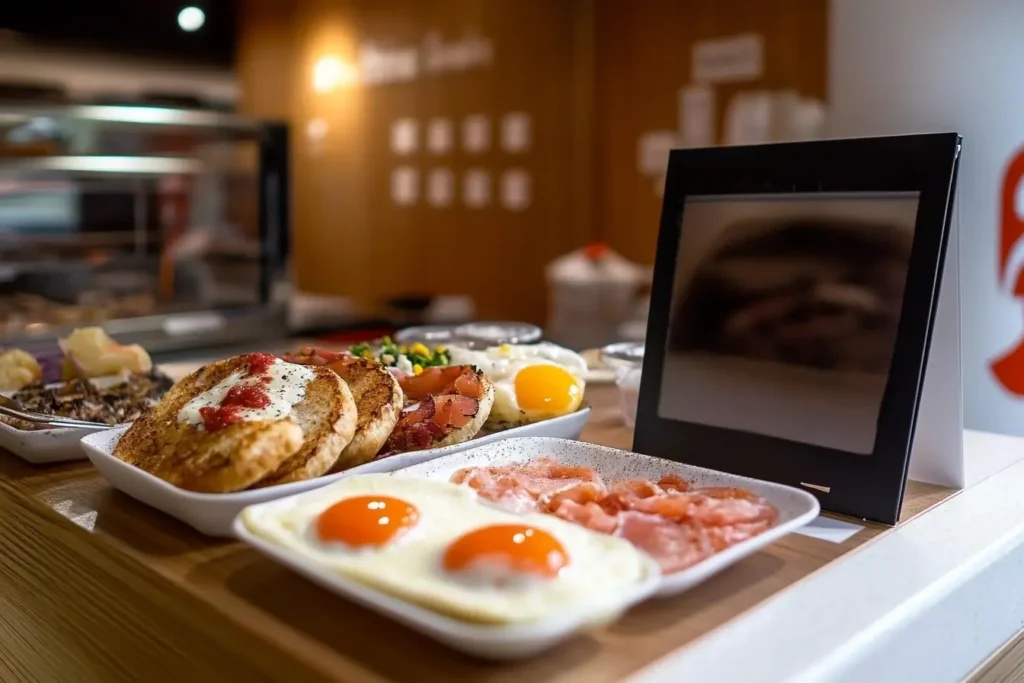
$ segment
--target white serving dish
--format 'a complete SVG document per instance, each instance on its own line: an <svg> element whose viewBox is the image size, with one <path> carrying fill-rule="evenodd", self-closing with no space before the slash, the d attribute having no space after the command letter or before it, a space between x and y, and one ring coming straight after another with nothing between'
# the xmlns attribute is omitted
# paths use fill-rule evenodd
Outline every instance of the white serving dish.
<svg viewBox="0 0 1024 683"><path fill-rule="evenodd" d="M474 448L390 473L394 476L409 476L448 481L457 470L467 467L506 465L527 462L542 456L549 456L565 464L592 467L606 481L634 478L658 479L667 474L677 474L697 486L720 486L744 488L764 497L779 510L779 519L776 526L753 538L731 547L687 569L662 577L656 595L669 596L684 592L733 564L814 520L820 512L820 506L816 498L808 492L778 484L715 471L635 453L582 442L553 438L515 438Z"/></svg>
<svg viewBox="0 0 1024 683"><path fill-rule="evenodd" d="M321 487L341 478L357 474L391 471L485 444L519 436L542 436L568 438L578 438L589 416L590 408L585 408L573 414L480 437L460 444L401 454L370 462L343 472L313 479L266 488L223 494L196 493L182 489L114 457L112 452L126 427L92 433L80 439L82 449L93 464L110 484L135 499L183 521L202 533L212 536L231 537L233 520L244 507Z"/></svg>
<svg viewBox="0 0 1024 683"><path fill-rule="evenodd" d="M653 560L649 562L645 580L625 590L588 596L591 600L577 609L535 622L508 626L482 625L461 621L375 589L348 578L250 532L239 516L233 525L236 536L270 558L329 590L388 617L452 648L476 657L495 660L507 660L523 658L540 653L581 632L610 624L631 607L652 595L659 585L659 568ZM277 505L278 500L264 505Z"/></svg>
<svg viewBox="0 0 1024 683"><path fill-rule="evenodd" d="M96 429L67 428L67 427L38 430L21 430L4 422L0 422L0 448L10 451L22 459L32 464L44 464L84 459L86 456L79 444L85 435L96 433ZM123 380L122 376L99 377L89 381L101 388L112 386ZM63 382L47 384L48 388L59 387ZM18 392L4 391L5 396L12 397Z"/></svg>

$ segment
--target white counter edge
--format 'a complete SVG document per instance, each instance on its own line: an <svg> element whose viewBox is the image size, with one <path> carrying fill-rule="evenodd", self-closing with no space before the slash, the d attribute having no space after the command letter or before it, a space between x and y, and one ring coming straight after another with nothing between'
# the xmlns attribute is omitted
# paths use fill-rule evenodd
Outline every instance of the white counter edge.
<svg viewBox="0 0 1024 683"><path fill-rule="evenodd" d="M959 681L1024 625L1024 439L966 431L964 444L969 487L941 504L844 557L681 650L652 663L629 680L643 683L784 681L901 683Z"/></svg>

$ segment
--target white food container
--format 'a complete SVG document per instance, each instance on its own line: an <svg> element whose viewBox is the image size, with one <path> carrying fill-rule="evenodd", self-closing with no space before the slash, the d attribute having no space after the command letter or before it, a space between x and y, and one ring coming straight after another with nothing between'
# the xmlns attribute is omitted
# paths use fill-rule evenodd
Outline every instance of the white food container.
<svg viewBox="0 0 1024 683"><path fill-rule="evenodd" d="M640 478L656 481L666 474L676 474L698 487L718 486L743 488L763 497L778 509L779 517L777 525L759 535L737 544L689 568L661 577L657 591L657 596L669 596L681 593L814 520L821 510L818 501L811 493L783 485L715 471L635 453L582 442L551 438L516 438L474 448L391 473L395 476L409 476L448 481L455 472L466 467L487 467L529 462L545 455L567 465L592 467L605 481Z"/></svg>
<svg viewBox="0 0 1024 683"><path fill-rule="evenodd" d="M592 245L556 259L546 267L546 277L549 291L548 320L545 330L546 336L555 342L573 348L598 347L618 337L620 326L633 317L641 287L650 282L650 269L634 264L603 245Z"/></svg>
<svg viewBox="0 0 1024 683"><path fill-rule="evenodd" d="M45 464L85 459L86 455L79 444L85 435L97 433L97 429L64 427L33 430L19 429L4 422L0 422L0 447L12 453L31 464ZM121 383L125 379L120 375L95 378L90 381L99 388L105 388ZM62 382L47 384L47 388L55 388L61 386ZM11 397L18 392L6 391L2 394Z"/></svg>
<svg viewBox="0 0 1024 683"><path fill-rule="evenodd" d="M651 596L657 588L660 574L657 564L651 559L642 580L620 590L586 594L583 601L574 608L541 620L515 625L483 625L462 621L428 609L363 584L325 568L316 562L249 532L240 515L234 524L235 535L267 556L328 590L379 613L454 649L479 658L498 660L519 659L538 654L581 632L603 626L614 621L632 606ZM300 495L292 498L265 503L255 507L290 505L301 499Z"/></svg>
<svg viewBox="0 0 1024 683"><path fill-rule="evenodd" d="M112 452L127 427L93 433L81 439L81 448L101 474L113 487L146 504L179 519L206 535L224 537L233 536L232 526L235 517L246 506L276 499L324 486L339 479L356 474L391 471L477 446L519 436L548 436L574 439L578 438L590 415L590 408L584 408L572 414L483 436L455 445L400 454L373 461L346 471L313 479L234 493L210 494L184 490L114 457Z"/></svg>

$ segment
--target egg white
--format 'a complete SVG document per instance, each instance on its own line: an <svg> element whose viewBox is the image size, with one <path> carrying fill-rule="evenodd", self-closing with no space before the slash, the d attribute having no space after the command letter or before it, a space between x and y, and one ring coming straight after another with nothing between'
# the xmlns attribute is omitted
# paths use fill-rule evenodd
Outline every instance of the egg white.
<svg viewBox="0 0 1024 683"><path fill-rule="evenodd" d="M520 405L516 390L516 377L524 368L540 365L548 365L567 369L562 366L541 360L524 360L513 364L504 378L492 380L495 393L495 398L487 423L492 427L504 427L532 423L575 412L581 404L586 381L582 377L571 373L579 389L576 399L563 409L528 409Z"/></svg>
<svg viewBox="0 0 1024 683"><path fill-rule="evenodd" d="M594 596L614 594L649 578L652 568L649 560L626 540L601 534L548 515L517 515L498 509L478 500L474 491L448 482L377 474L350 477L329 486L297 496L248 508L241 515L248 530L322 567L379 590L457 618L478 623L509 624L529 622L575 610L594 600ZM444 571L442 557L449 544L472 529L503 523L522 523L541 528L558 538L571 560L557 578L548 580L530 578L503 582L490 581L486 574L459 575ZM353 550L339 543L323 543L316 537L315 522L319 514L340 499L369 494L389 495L417 506L420 515L417 525L391 543L380 548Z"/></svg>
<svg viewBox="0 0 1024 683"><path fill-rule="evenodd" d="M585 358L571 350L551 343L542 343L531 345L509 345L490 347L481 351L477 351L456 347L450 349L452 363L473 365L479 368L495 387L495 399L487 421L487 428L494 429L531 423L574 412L579 408L586 385L585 378L589 370ZM580 399L562 411L544 410L528 410L519 405L515 387L515 376L524 368L533 365L552 365L560 367L573 376L580 390Z"/></svg>
<svg viewBox="0 0 1024 683"><path fill-rule="evenodd" d="M491 379L500 379L506 376L513 365L525 360L546 361L564 368L576 377L584 377L589 369L584 357L570 349L551 343L544 342L536 344L510 344L491 347L478 351L456 346L448 348L452 364L461 364L475 365Z"/></svg>

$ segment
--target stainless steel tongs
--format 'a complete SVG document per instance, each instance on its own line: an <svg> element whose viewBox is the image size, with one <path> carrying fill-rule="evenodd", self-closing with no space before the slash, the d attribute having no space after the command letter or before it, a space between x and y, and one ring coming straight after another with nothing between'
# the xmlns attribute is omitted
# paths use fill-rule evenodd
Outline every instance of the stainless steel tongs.
<svg viewBox="0 0 1024 683"><path fill-rule="evenodd" d="M58 428L95 429L111 429L112 425L104 423L67 418L57 415L50 415L26 410L16 401L6 396L0 395L0 415L35 424L40 424Z"/></svg>

